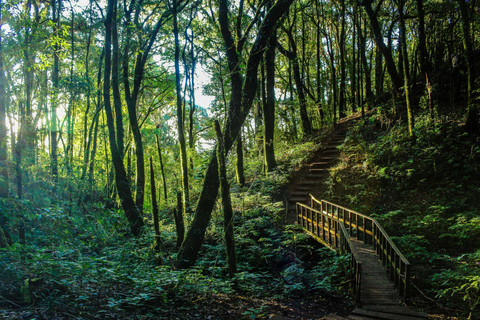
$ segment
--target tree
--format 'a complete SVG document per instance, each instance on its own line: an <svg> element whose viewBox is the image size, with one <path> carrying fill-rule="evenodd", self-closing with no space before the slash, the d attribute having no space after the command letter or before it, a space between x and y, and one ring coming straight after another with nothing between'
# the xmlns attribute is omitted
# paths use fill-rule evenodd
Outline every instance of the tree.
<svg viewBox="0 0 480 320"><path fill-rule="evenodd" d="M378 49L382 54L385 60L387 70L389 74L393 84L393 88L395 93L399 95L400 89L403 85L401 78L397 70L392 54L391 49L385 45L383 37L377 15L377 10L372 9L372 0L365 0L360 3L365 9L370 21L371 29L374 39L376 45Z"/></svg>
<svg viewBox="0 0 480 320"><path fill-rule="evenodd" d="M217 156L219 176L223 210L224 214L224 234L226 245L228 270L231 278L237 271L236 263L235 246L233 227L233 211L232 207L228 180L227 179L225 153L222 135L219 122L216 119L214 125L217 136Z"/></svg>
<svg viewBox="0 0 480 320"><path fill-rule="evenodd" d="M248 56L246 67L245 80L243 84L240 75L238 52L230 30L228 16L228 4L227 0L220 0L219 20L222 36L225 42L225 49L230 71L231 91L230 101L226 123L223 133L223 139L225 146L225 153L228 154L236 137L239 133L242 126L252 106L257 89L257 74L262 54L268 43L268 39L276 28L278 22L294 0L278 0L268 12L262 22ZM195 212L194 218L177 256L176 267L181 268L186 268L195 264L205 234L218 193L219 184L217 156L213 153L206 171L201 194Z"/></svg>
<svg viewBox="0 0 480 320"><path fill-rule="evenodd" d="M180 50L178 24L178 15L179 7L176 0L173 0L172 7L174 41L175 49L175 57L174 57L176 85L176 105L178 138L180 146L180 162L182 181L183 207L185 211L189 211L189 190L188 167L185 135L184 122L185 124L184 118L183 101L181 96L180 73Z"/></svg>
<svg viewBox="0 0 480 320"><path fill-rule="evenodd" d="M270 38L265 55L266 83L266 100L263 105L264 135L264 160L265 170L267 173L273 171L277 165L275 160L274 143L275 121L275 55L277 39L276 38L276 31L274 31ZM268 2L272 4L272 1Z"/></svg>
<svg viewBox="0 0 480 320"><path fill-rule="evenodd" d="M139 235L144 224L139 210L134 202L128 181L122 157L118 149L117 138L115 135L115 125L112 112L110 96L110 80L112 69L112 27L114 16L115 8L117 4L117 0L108 0L106 13L105 24L106 33L105 38L105 59L104 82L104 90L103 94L109 134L110 149L115 172L115 178L118 194L120 198L121 204L130 223L131 230L134 235Z"/></svg>
<svg viewBox="0 0 480 320"><path fill-rule="evenodd" d="M466 129L470 134L475 135L480 134L480 131L478 115L478 108L474 93L475 91L475 83L476 75L474 51L470 33L470 24L469 9L465 0L458 0L462 21L462 29L464 53L467 64L467 108Z"/></svg>
<svg viewBox="0 0 480 320"><path fill-rule="evenodd" d="M292 65L293 72L296 90L299 103L300 116L302 123L302 127L304 135L308 135L312 133L312 128L310 119L308 115L306 102L306 98L304 92L305 86L301 78L301 74L297 52L297 46L293 34L293 29L295 25L296 13L294 16L294 20L288 29L284 27L284 31L288 37L289 45L291 49L290 51L279 45L279 51L283 54L291 61Z"/></svg>
<svg viewBox="0 0 480 320"><path fill-rule="evenodd" d="M404 0L399 0L398 2L400 17L400 42L399 44L401 47L403 61L404 83L404 87L406 107L407 111L408 123L408 128L409 134L412 139L415 139L414 128L414 121L411 91L410 72L410 68L408 58L408 54L406 36L406 30L404 14Z"/></svg>
<svg viewBox="0 0 480 320"><path fill-rule="evenodd" d="M4 58L3 51L2 34L3 36L2 25L3 27L2 18L3 2L4 1L0 0L0 197L9 197L9 178L7 168L7 139L6 116L6 104L8 103L8 99L6 93L6 80L4 66Z"/></svg>

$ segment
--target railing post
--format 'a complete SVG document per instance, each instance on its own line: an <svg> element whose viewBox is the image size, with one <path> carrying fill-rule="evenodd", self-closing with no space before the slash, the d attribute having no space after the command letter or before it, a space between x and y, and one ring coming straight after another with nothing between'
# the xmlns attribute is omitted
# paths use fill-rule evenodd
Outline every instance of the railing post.
<svg viewBox="0 0 480 320"><path fill-rule="evenodd" d="M338 221L334 221L334 244L335 248L338 248L337 231L338 233L338 224L341 223L337 220Z"/></svg>
<svg viewBox="0 0 480 320"><path fill-rule="evenodd" d="M404 299L405 303L407 302L409 298L410 288L410 266L411 265L407 264L405 266L405 275L404 294Z"/></svg>
<svg viewBox="0 0 480 320"><path fill-rule="evenodd" d="M349 211L349 235L351 238L352 234L352 213L353 212Z"/></svg>
<svg viewBox="0 0 480 320"><path fill-rule="evenodd" d="M297 219L297 223L301 225L300 213L299 206L300 205L296 204L296 209Z"/></svg>

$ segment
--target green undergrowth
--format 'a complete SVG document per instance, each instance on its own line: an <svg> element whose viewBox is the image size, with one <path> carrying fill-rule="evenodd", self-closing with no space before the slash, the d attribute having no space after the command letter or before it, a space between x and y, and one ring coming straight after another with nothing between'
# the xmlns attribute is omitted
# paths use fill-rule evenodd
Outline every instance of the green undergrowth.
<svg viewBox="0 0 480 320"><path fill-rule="evenodd" d="M381 223L413 266L414 302L435 312L455 314L462 318L480 318L480 218L479 214L480 184L480 141L467 135L461 122L456 119L445 118L432 120L428 115L417 117L415 125L416 141L410 139L405 122L391 121L382 111L360 120L350 132L342 149L341 162L331 172L331 177L327 184L329 192L326 198L360 212L373 216Z"/></svg>
<svg viewBox="0 0 480 320"><path fill-rule="evenodd" d="M229 318L260 319L268 317L269 305L260 303L235 306L222 306L223 297L250 297L260 301L273 300L278 301L303 300L306 295L314 296L337 295L342 286L347 265L344 257L338 256L326 249L320 249L295 226L288 226L282 231L278 226L284 215L283 205L272 200L287 178L288 172L305 160L313 143L278 148L279 170L266 176L255 171L259 165L251 159L246 163L249 173L246 186L242 188L232 183L236 251L239 271L233 278L228 278L220 201L215 209L196 266L187 270L176 270L173 266L177 249L175 245L176 237L171 208L165 208L160 212L161 246L159 253L153 250L153 228L151 218L146 214L144 218L148 226L141 237L135 238L129 235L128 223L121 210L105 208L93 202L84 203L81 208L70 203L58 203L54 206L40 207L28 201L0 200L1 218L11 245L0 250L0 317L9 318L28 308L35 316L86 319L118 319L122 318L145 319L184 319ZM22 225L27 232L23 243L19 230ZM193 218L188 215L187 223Z"/></svg>

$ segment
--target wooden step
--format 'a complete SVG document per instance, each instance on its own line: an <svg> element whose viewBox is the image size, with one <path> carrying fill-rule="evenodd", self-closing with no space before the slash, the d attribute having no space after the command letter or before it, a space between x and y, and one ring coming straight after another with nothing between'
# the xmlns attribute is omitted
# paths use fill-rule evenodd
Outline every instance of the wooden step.
<svg viewBox="0 0 480 320"><path fill-rule="evenodd" d="M324 147L323 150L324 151L334 150L338 150L336 145L328 145Z"/></svg>
<svg viewBox="0 0 480 320"><path fill-rule="evenodd" d="M311 190L311 186L299 184L295 187L294 191L305 191L307 192Z"/></svg>
<svg viewBox="0 0 480 320"><path fill-rule="evenodd" d="M303 186L307 186L311 187L318 184L320 182L317 180L313 179L310 179L302 181L300 185Z"/></svg>
<svg viewBox="0 0 480 320"><path fill-rule="evenodd" d="M336 149L333 149L329 150L324 150L323 153L326 154L335 154L340 152L340 150Z"/></svg>
<svg viewBox="0 0 480 320"><path fill-rule="evenodd" d="M397 313L378 311L357 308L352 312L352 316L359 316L365 319L391 320L414 320L427 319L420 313L417 314L420 316L409 314ZM384 306L383 310L387 310L394 306ZM397 310L401 312L400 309L395 309Z"/></svg>
<svg viewBox="0 0 480 320"><path fill-rule="evenodd" d="M293 190L290 194L290 196L298 195L299 196L308 196L309 194L308 190Z"/></svg>
<svg viewBox="0 0 480 320"><path fill-rule="evenodd" d="M320 319L325 320L340 320L349 319L338 315L330 314L332 315L328 315Z"/></svg>
<svg viewBox="0 0 480 320"><path fill-rule="evenodd" d="M290 197L289 202L299 202L303 203L307 201L309 197L308 196L308 195L304 196L294 196Z"/></svg>
<svg viewBox="0 0 480 320"><path fill-rule="evenodd" d="M316 181L316 183L320 183L321 181L321 180L325 179L325 173L329 173L327 172L329 171L325 171L324 173L312 173L306 177L311 181Z"/></svg>
<svg viewBox="0 0 480 320"><path fill-rule="evenodd" d="M367 305L362 307L364 310L380 312L398 314L416 317L419 319L427 319L428 315L422 312L417 311L415 308L408 306L391 306L393 305L387 306L371 305Z"/></svg>
<svg viewBox="0 0 480 320"><path fill-rule="evenodd" d="M328 170L324 168L312 168L308 170L310 171L308 172L315 173L328 173Z"/></svg>
<svg viewBox="0 0 480 320"><path fill-rule="evenodd" d="M310 163L310 167L325 167L330 165L330 161L320 161L318 162L314 162Z"/></svg>

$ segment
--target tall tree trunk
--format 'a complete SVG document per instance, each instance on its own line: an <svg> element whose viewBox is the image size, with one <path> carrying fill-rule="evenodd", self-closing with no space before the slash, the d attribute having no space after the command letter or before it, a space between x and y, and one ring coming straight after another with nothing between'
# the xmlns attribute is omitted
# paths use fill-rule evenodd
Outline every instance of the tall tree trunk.
<svg viewBox="0 0 480 320"><path fill-rule="evenodd" d="M139 235L144 224L140 212L134 202L127 179L126 173L121 154L119 153L115 133L115 125L112 112L110 96L110 79L111 75L112 45L112 25L114 9L116 5L116 0L108 0L108 2L105 23L106 32L105 37L105 53L104 90L104 100L105 110L109 132L110 149L115 172L115 179L118 193L123 208L130 224L131 230L134 235Z"/></svg>
<svg viewBox="0 0 480 320"><path fill-rule="evenodd" d="M196 62L193 38L194 40L193 29L192 27L192 33L190 41L191 46L190 48L191 68L190 72L191 76L190 97L189 123L188 133L189 143L189 149L191 153L190 161L191 171L194 167L193 156L192 154L195 154L195 146L194 121L194 117L196 109L195 92L195 76Z"/></svg>
<svg viewBox="0 0 480 320"><path fill-rule="evenodd" d="M424 79L423 85L427 84L426 83L427 74L429 71L427 59L426 37L425 30L425 17L424 8L423 4L424 0L416 0L417 7L418 21L418 47L419 57L420 71L422 79Z"/></svg>
<svg viewBox="0 0 480 320"><path fill-rule="evenodd" d="M8 100L6 93L6 80L4 63L3 48L2 37L3 33L2 26L1 22L0 23L0 197L7 198L9 195L9 179L7 167L7 137L6 116L6 112ZM3 2L4 1L0 0L0 9L1 9L3 8ZM2 14L1 10L0 11L0 22L2 19ZM0 226L0 232L2 232L1 224ZM2 242L3 236L0 240L0 244ZM0 237L2 236L0 233Z"/></svg>
<svg viewBox="0 0 480 320"><path fill-rule="evenodd" d="M351 104L352 112L356 112L357 108L357 97L360 93L357 87L357 54L358 50L357 49L357 16L356 7L353 7L353 15L352 17L353 21L352 30L353 28L352 43L352 63L350 77L351 87L350 85L351 97Z"/></svg>
<svg viewBox="0 0 480 320"><path fill-rule="evenodd" d="M232 91L228 116L224 133L225 155L229 152L235 139L239 132L251 108L256 94L258 82L257 77L258 67L269 37L276 28L278 22L289 8L293 0L279 0L268 12L262 23L249 53L246 68L245 82L242 89L242 82L238 69L238 54L229 28L228 13L228 4L226 0L220 0L219 21L225 45L229 68L237 72L230 72ZM195 264L211 215L218 193L219 184L217 156L213 151L206 173L202 190L191 226L177 256L176 267L181 268L186 268Z"/></svg>
<svg viewBox="0 0 480 320"><path fill-rule="evenodd" d="M176 227L177 238L176 245L179 249L184 241L185 231L183 216L184 209L183 208L183 201L182 199L183 197L181 192L177 192L177 207L175 208L173 213Z"/></svg>
<svg viewBox="0 0 480 320"><path fill-rule="evenodd" d="M156 251L159 251L160 247L160 238L159 217L159 211L157 203L156 194L156 190L155 185L156 185L154 172L153 165L153 161L151 156L150 159L150 177L151 191L152 211L154 227L155 234L154 243L154 247Z"/></svg>
<svg viewBox="0 0 480 320"><path fill-rule="evenodd" d="M279 45L278 44L279 51L283 54L291 61L292 65L294 80L299 102L300 114L304 136L310 135L312 132L312 128L311 121L308 115L306 99L304 91L304 85L301 78L300 66L299 66L296 43L291 29L286 31L289 40L289 44L291 47L291 51L286 50L286 49Z"/></svg>
<svg viewBox="0 0 480 320"><path fill-rule="evenodd" d="M376 45L375 48L375 92L377 97L381 96L383 93L383 57L378 45Z"/></svg>
<svg viewBox="0 0 480 320"><path fill-rule="evenodd" d="M124 142L124 129L123 118L122 103L120 91L119 72L119 49L118 30L117 23L118 17L117 10L118 4L116 4L113 9L112 32L113 51L112 52L112 90L114 102L114 107L116 127L116 135L118 151L123 160L125 151ZM137 195L139 192L137 189ZM136 116L135 121L136 123Z"/></svg>
<svg viewBox="0 0 480 320"><path fill-rule="evenodd" d="M472 41L470 33L470 21L468 3L464 0L458 0L462 19L462 28L464 52L467 65L467 108L466 129L470 134L475 135L480 134L478 114L478 106L475 97L475 81L476 75L475 64L475 60Z"/></svg>
<svg viewBox="0 0 480 320"><path fill-rule="evenodd" d="M266 75L266 103L264 103L264 108L263 112L264 118L264 163L266 172L272 172L276 166L274 147L275 117L275 61L276 37L276 32L270 38L265 57Z"/></svg>
<svg viewBox="0 0 480 320"><path fill-rule="evenodd" d="M189 211L189 190L188 167L186 145L185 136L183 103L181 95L180 72L180 60L179 58L180 52L178 24L177 0L173 0L173 6L172 10L173 20L173 27L175 47L175 63L176 89L177 123L178 136L180 147L180 161L182 180L182 186L184 209L185 212Z"/></svg>
<svg viewBox="0 0 480 320"><path fill-rule="evenodd" d="M217 137L217 156L219 176L222 199L222 203L224 214L224 233L226 245L228 270L231 278L237 271L236 263L235 246L233 227L233 211L232 207L228 180L226 170L225 152L222 135L219 122L216 119L214 124Z"/></svg>
<svg viewBox="0 0 480 320"><path fill-rule="evenodd" d="M408 122L408 129L410 137L413 139L415 138L414 129L414 120L411 93L410 72L406 36L406 28L404 16L404 0L399 0L400 26L400 44L403 55L404 82L404 86L406 106L407 110Z"/></svg>
<svg viewBox="0 0 480 320"><path fill-rule="evenodd" d="M340 2L341 28L339 38L340 69L340 75L339 98L339 119L345 118L346 114L346 51L345 45L346 31L346 26L345 17L346 15L345 0L341 0Z"/></svg>
<svg viewBox="0 0 480 320"><path fill-rule="evenodd" d="M167 191L167 187L165 173L163 162L163 158L158 134L155 135L156 139L156 143L159 157L159 162L160 162L163 185L164 195L165 200L168 200Z"/></svg>
<svg viewBox="0 0 480 320"><path fill-rule="evenodd" d="M245 185L244 164L243 144L242 133L240 132L237 137L236 144L236 165L235 167L237 183L242 187Z"/></svg>
<svg viewBox="0 0 480 320"><path fill-rule="evenodd" d="M394 90L397 95L400 91L400 89L403 85L402 79L399 74L396 67L395 62L392 55L391 49L385 45L381 31L380 25L378 20L377 15L373 10L372 5L372 0L366 0L362 2L362 3L369 18L371 26L372 31L374 36L374 40L376 45L382 54L385 60L387 70L391 78Z"/></svg>
<svg viewBox="0 0 480 320"><path fill-rule="evenodd" d="M322 104L323 104L323 97L322 74L322 68L321 51L323 50L323 46L321 36L320 22L316 22L316 65L317 63L316 70L316 93L317 97L316 98L316 102L319 114L321 124L323 124L324 118L324 112ZM315 2L317 16L319 16L318 1Z"/></svg>
<svg viewBox="0 0 480 320"><path fill-rule="evenodd" d="M358 29L357 27L358 32L360 51L359 53L361 58L362 66L363 70L363 74L365 77L365 99L369 108L371 106L373 93L372 92L371 73L371 69L368 62L367 58L366 49L366 29L365 32L362 31L361 22L359 22ZM363 18L359 20L359 21L363 21Z"/></svg>
<svg viewBox="0 0 480 320"><path fill-rule="evenodd" d="M51 107L50 128L50 157L51 173L54 184L58 181L58 156L57 152L58 144L57 131L58 133L57 124L57 115L56 111L58 102L59 82L59 62L60 46L57 42L54 47L54 51L53 55L54 61L54 65L52 73L52 80L53 94ZM55 25L54 28L54 32L55 36L59 36L58 34L60 26L61 0L52 0L52 13Z"/></svg>

